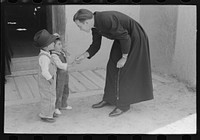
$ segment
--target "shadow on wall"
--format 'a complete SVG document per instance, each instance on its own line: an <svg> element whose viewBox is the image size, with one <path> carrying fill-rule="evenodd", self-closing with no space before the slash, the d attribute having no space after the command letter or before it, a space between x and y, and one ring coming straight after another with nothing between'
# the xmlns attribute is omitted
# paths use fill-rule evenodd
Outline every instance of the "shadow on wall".
<svg viewBox="0 0 200 140"><path fill-rule="evenodd" d="M155 72L156 71L164 73L170 73L170 71L172 63L175 50L176 32L177 19L178 7L176 6L141 6L140 15L140 21L142 25L147 33L149 37L150 47L151 60L152 68Z"/></svg>
<svg viewBox="0 0 200 140"><path fill-rule="evenodd" d="M149 36L150 48L151 58L152 70L163 74L176 75L177 78L182 81L188 83L192 86L196 86L196 59L195 61L196 55L196 15L196 6L141 6L140 11L140 22Z"/></svg>
<svg viewBox="0 0 200 140"><path fill-rule="evenodd" d="M175 54L173 58L173 62L172 69L171 73L175 75L180 79L178 80L184 81L193 87L196 87L196 35L197 31L196 20L196 7L194 6L179 6L178 13L177 32L175 50Z"/></svg>

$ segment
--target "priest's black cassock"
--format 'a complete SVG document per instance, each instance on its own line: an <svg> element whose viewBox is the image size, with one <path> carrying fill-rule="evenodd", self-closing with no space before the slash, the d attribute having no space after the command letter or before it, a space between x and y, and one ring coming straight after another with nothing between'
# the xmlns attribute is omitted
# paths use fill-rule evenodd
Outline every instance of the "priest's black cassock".
<svg viewBox="0 0 200 140"><path fill-rule="evenodd" d="M139 102L148 100L153 99L153 91L151 71L150 57L149 46L148 38L145 32L138 22L126 15L122 13L115 11L105 11L101 12L94 12L94 28L92 28L92 36L93 41L87 51L90 54L89 59L97 53L100 48L101 44L102 36L103 36L109 39L114 40L111 50L110 55L107 66L106 75L106 80L104 92L103 100L113 105L118 106L124 106ZM128 58L123 68L117 68L117 62L122 58L122 54L128 54Z"/></svg>

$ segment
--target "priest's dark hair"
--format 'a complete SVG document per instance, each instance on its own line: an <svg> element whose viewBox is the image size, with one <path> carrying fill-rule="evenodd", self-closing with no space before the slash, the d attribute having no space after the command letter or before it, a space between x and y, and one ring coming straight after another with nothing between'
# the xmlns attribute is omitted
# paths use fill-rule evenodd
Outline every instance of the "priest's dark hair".
<svg viewBox="0 0 200 140"><path fill-rule="evenodd" d="M84 22L85 20L92 19L93 15L93 14L90 10L84 9L79 9L76 13L73 18L74 23L76 21L74 20L79 20L80 22Z"/></svg>

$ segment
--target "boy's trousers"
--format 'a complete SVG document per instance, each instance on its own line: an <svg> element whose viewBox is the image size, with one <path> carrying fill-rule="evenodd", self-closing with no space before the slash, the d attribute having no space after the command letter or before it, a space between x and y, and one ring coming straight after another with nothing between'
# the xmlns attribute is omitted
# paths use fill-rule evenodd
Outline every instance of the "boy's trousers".
<svg viewBox="0 0 200 140"><path fill-rule="evenodd" d="M56 109L60 109L61 108L66 107L68 106L67 101L69 94L69 85L68 87L69 77L68 72L63 70L58 69L57 72L56 88L56 103L55 105Z"/></svg>
<svg viewBox="0 0 200 140"><path fill-rule="evenodd" d="M39 88L39 89L41 96L41 100L40 104L41 102L40 108L41 106L40 113L40 117L51 118L53 117L53 114L55 110L56 93L56 76L54 76L54 81L51 85L46 79L42 77L40 77Z"/></svg>
<svg viewBox="0 0 200 140"><path fill-rule="evenodd" d="M43 76L41 72L42 72L40 66L39 68L38 77L38 81L39 91L41 96L40 107L40 112L39 116L43 118L53 118L53 115L55 110L56 92L56 70L57 70L56 66L48 55L42 53L38 56L45 55L51 60L51 63L49 65L49 71L52 76L53 80L53 83L51 83Z"/></svg>

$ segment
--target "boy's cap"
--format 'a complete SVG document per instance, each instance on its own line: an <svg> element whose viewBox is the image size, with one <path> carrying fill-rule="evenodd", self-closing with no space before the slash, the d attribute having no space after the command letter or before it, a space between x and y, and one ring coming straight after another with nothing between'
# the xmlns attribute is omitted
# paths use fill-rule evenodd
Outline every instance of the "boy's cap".
<svg viewBox="0 0 200 140"><path fill-rule="evenodd" d="M35 34L34 39L34 45L37 47L41 48L45 47L49 45L56 40L56 36L51 34L45 29L39 31Z"/></svg>

